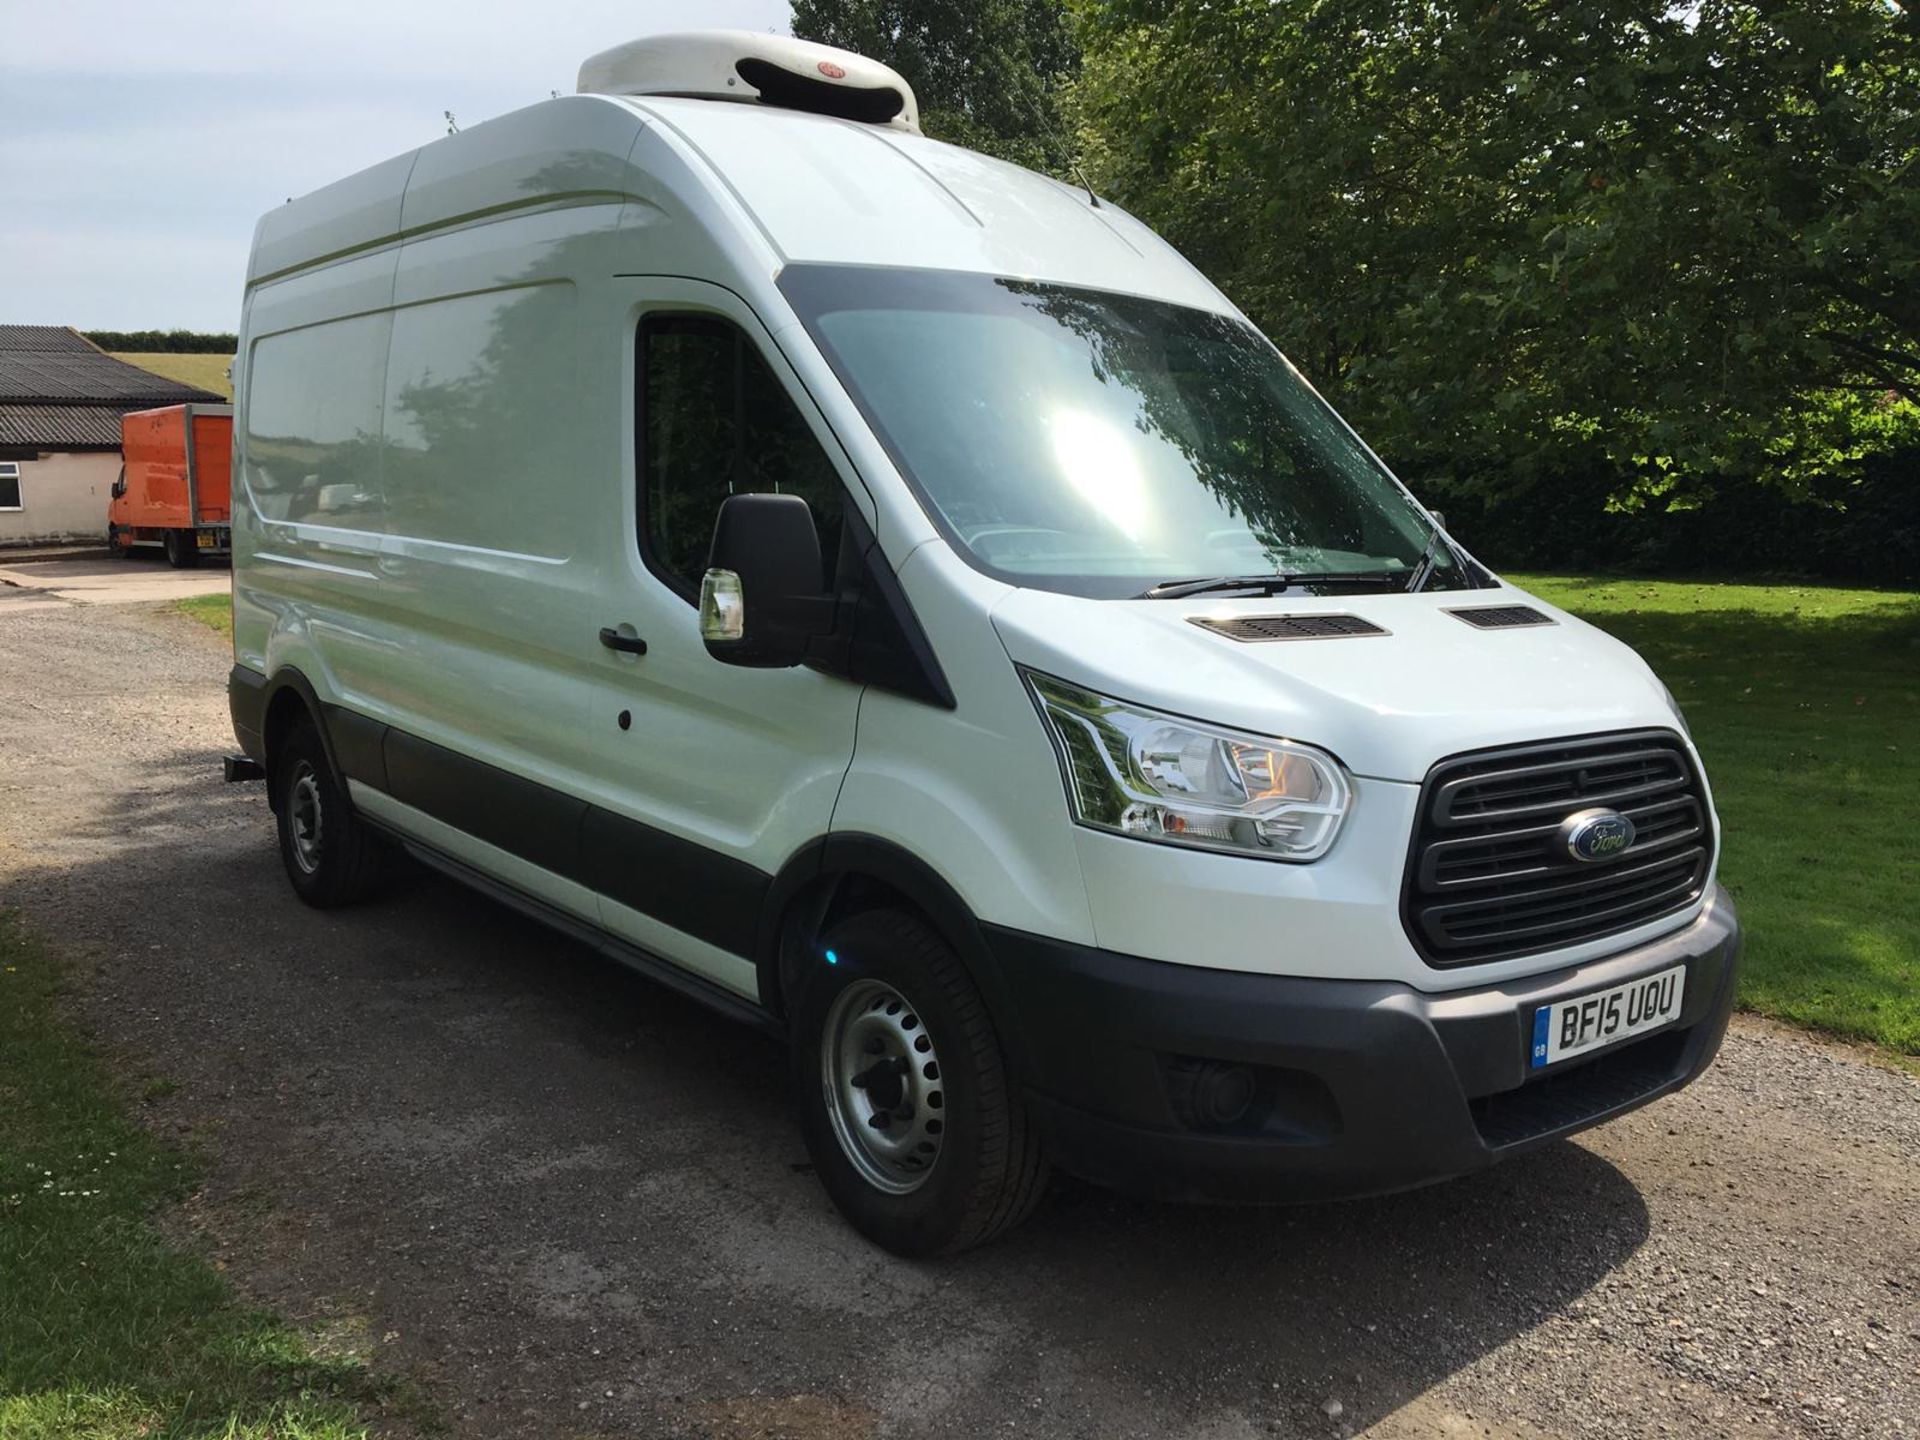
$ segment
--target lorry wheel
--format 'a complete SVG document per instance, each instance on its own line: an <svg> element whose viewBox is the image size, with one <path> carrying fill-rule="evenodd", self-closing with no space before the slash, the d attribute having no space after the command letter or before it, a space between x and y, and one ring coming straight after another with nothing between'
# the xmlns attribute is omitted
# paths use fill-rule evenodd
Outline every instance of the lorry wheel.
<svg viewBox="0 0 1920 1440"><path fill-rule="evenodd" d="M356 817L343 787L332 769L320 737L311 720L301 720L282 742L274 759L274 793L279 845L286 873L299 899L318 909L349 905L369 896L379 887L386 857L384 841Z"/></svg>
<svg viewBox="0 0 1920 1440"><path fill-rule="evenodd" d="M992 1239L1027 1216L1044 1190L1048 1170L980 995L951 947L916 915L898 909L858 914L833 928L811 956L793 998L792 1071L804 1134L816 1171L838 1208L861 1233L895 1254L913 1257L956 1253Z"/></svg>
<svg viewBox="0 0 1920 1440"><path fill-rule="evenodd" d="M176 569L194 568L198 562L198 553L194 533L189 531L167 530L164 539L164 551L169 564Z"/></svg>

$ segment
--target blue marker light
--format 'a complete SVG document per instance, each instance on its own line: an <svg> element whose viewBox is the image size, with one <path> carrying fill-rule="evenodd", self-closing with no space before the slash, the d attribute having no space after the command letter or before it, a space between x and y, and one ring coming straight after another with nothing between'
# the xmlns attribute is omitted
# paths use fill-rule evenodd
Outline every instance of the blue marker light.
<svg viewBox="0 0 1920 1440"><path fill-rule="evenodd" d="M837 953L830 949L824 952L825 958L828 964L835 965L839 964Z"/></svg>

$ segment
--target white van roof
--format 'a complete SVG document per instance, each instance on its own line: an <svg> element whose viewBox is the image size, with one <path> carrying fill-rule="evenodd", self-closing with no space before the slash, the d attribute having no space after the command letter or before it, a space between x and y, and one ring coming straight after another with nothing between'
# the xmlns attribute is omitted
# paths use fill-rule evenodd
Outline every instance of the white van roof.
<svg viewBox="0 0 1920 1440"><path fill-rule="evenodd" d="M631 204L745 230L771 273L795 263L830 263L972 271L1137 294L1230 314L1233 306L1170 246L1126 213L1079 188L888 124L866 123L763 104L655 95L566 97L537 104L423 146L279 207L258 222L248 285L515 209Z"/></svg>
<svg viewBox="0 0 1920 1440"><path fill-rule="evenodd" d="M1208 309L1231 308L1209 282L1152 231L1108 202L1094 203L1087 191L984 155L917 135L820 116L651 96L628 102L694 152L746 208L783 263L833 263L975 271L1152 295Z"/></svg>

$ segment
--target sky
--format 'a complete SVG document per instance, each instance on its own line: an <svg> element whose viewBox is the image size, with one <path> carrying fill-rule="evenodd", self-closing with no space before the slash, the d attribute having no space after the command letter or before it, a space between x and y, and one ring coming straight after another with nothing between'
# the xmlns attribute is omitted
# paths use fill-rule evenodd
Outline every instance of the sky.
<svg viewBox="0 0 1920 1440"><path fill-rule="evenodd" d="M251 230L259 214L296 196L446 133L445 110L464 127L574 88L578 66L589 54L643 34L716 27L785 31L788 0L306 0L240 4L224 0L0 0L0 259L0 323L65 324L79 328L236 330Z"/></svg>

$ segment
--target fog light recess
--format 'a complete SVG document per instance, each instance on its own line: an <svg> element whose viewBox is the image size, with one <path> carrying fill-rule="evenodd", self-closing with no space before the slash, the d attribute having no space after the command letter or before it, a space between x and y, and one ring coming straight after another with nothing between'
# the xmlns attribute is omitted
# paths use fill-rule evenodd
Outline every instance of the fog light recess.
<svg viewBox="0 0 1920 1440"><path fill-rule="evenodd" d="M1177 1117L1190 1128L1209 1130L1229 1130L1244 1122L1257 1094L1254 1072L1245 1065L1220 1061L1177 1058L1168 1067L1169 1088Z"/></svg>

